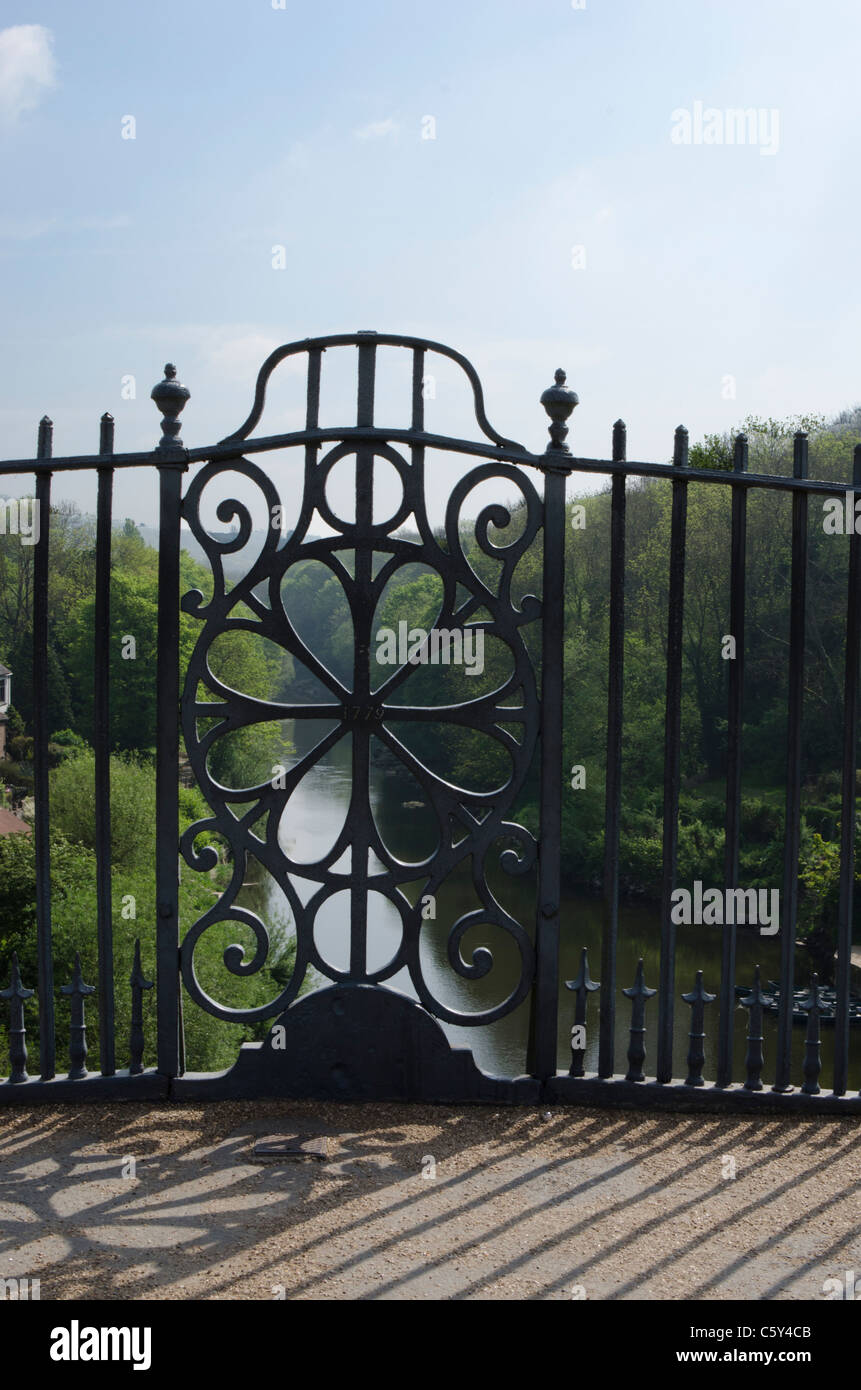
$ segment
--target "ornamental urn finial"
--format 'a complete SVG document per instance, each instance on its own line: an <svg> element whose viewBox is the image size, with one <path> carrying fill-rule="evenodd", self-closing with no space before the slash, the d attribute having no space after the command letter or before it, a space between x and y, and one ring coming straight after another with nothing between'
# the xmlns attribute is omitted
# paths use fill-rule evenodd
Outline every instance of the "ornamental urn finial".
<svg viewBox="0 0 861 1390"><path fill-rule="evenodd" d="M552 422L548 430L552 440L545 452L571 453L565 441L569 431L565 422L579 402L576 392L565 385L566 379L566 372L560 368L555 371L555 384L544 391L540 399Z"/></svg>
<svg viewBox="0 0 861 1390"><path fill-rule="evenodd" d="M167 363L164 368L165 378L152 389L151 396L156 405L162 412L162 436L157 447L158 452L170 452L184 447L180 435L181 426L178 418L191 394L188 388L177 380L177 368L173 363Z"/></svg>

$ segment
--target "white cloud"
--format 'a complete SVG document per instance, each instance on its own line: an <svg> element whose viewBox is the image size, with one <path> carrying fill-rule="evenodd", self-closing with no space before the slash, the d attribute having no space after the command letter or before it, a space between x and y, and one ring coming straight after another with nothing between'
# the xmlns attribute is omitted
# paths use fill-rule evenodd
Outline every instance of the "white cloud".
<svg viewBox="0 0 861 1390"><path fill-rule="evenodd" d="M389 118L382 121L372 122L354 131L354 136L361 140L378 139L394 133L398 130L398 123Z"/></svg>
<svg viewBox="0 0 861 1390"><path fill-rule="evenodd" d="M52 33L42 25L16 25L0 31L0 120L12 125L22 113L36 107L44 92L55 85L55 61L51 51Z"/></svg>

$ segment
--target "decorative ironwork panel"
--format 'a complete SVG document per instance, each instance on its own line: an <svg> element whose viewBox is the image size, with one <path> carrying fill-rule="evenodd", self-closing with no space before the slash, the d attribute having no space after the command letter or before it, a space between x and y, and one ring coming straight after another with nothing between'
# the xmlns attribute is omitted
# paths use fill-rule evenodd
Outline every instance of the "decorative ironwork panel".
<svg viewBox="0 0 861 1390"><path fill-rule="evenodd" d="M190 394L170 362L151 396L163 419L154 450L116 454L111 415L101 416L97 453L56 457L50 418L39 421L36 456L0 461L0 473L36 476L35 503L42 520L33 558L35 959L6 961L8 1077L0 1083L0 1106L92 1097L388 1099L529 1104L551 1101L828 1114L861 1113L861 1094L850 1090L850 1029L860 1014L850 988L861 610L861 538L851 530L844 654L840 871L835 988L812 981L806 999L793 989L800 837L808 503L820 495L850 507L861 486L861 443L854 448L851 483L808 477L807 436L795 435L792 475L750 472L746 436L735 437L732 472L690 467L688 431L675 430L672 465L627 460L625 425L616 421L610 460L574 456L565 441L577 398L560 367L541 397L551 441L539 455L502 436L489 423L476 370L459 352L430 340L366 332L293 342L274 351L259 371L252 410L238 431L214 444L186 449L179 420ZM786 822L779 980L737 985L735 925L724 930L719 997L705 992L702 970L687 994L677 976L675 919L669 909L677 886L687 494L690 486L728 489L732 500L730 627L743 648L746 498L751 489L793 495ZM116 471L156 469L159 479L156 845L155 983L145 979L135 943L127 1071L116 1067L109 805L111 496ZM50 503L53 474L84 471L98 479L94 682L97 984L85 984L79 962L59 994L69 1001L69 1073L57 1076L47 711ZM673 492L666 667L660 988L647 987L643 957L624 996L632 1002L627 1075L616 1074L627 478L670 480ZM562 896L563 692L567 478L612 476L603 929L600 985L593 980ZM344 821L328 851L308 864L285 837L302 782L334 748L349 749L350 797ZM313 693L268 699L226 684L212 649L230 631L266 639L307 673ZM224 739L255 725L291 719L306 727L290 772L238 789L221 785L215 772ZM224 1074L185 1074L181 980L195 1003L220 1020L278 1022ZM435 835L433 847L401 852L387 843L371 805L376 752L419 784ZM350 627L349 662L337 662L291 614L290 579L312 561L342 593ZM468 1049L452 1047L442 1024L489 1025L517 1008L530 995L526 1075L488 1076ZM420 570L436 585L431 627L385 663L372 658L375 625L393 621L386 594ZM430 358L454 364L472 396L476 438L431 433L424 420ZM506 654L473 687L412 679L423 650L485 636ZM295 964L285 984L276 936L239 896L250 860L265 870L291 907L296 934ZM206 832L227 845L233 863L228 887L180 940L178 854L197 872L218 862ZM738 879L743 671L740 659L730 672L726 883ZM305 426L277 435L258 434L272 373L291 358L306 369ZM466 786L468 757L448 779L429 764L435 743L469 733L494 743L504 769L496 785ZM324 354L333 348L356 353L356 423L330 426L319 421ZM410 369L409 421L374 423L379 348L398 350ZM179 840L179 705L186 747L210 811ZM570 1071L559 1072L561 951L579 947ZM426 487L438 450L467 460L438 529L431 525ZM212 591L185 594L180 622L181 516L210 563ZM205 987L195 973L195 950L203 935L229 924L251 933L251 946L229 945ZM367 928L374 894L399 924L388 960L380 964ZM219 996L273 964L271 1000L243 1009ZM470 906L431 926L421 912L428 897L469 882ZM342 961L327 960L315 933L344 894ZM691 1008L686 1084L673 1083L677 997ZM531 905L506 908L499 866L513 875L538 867ZM253 507L239 488L273 518L297 503L294 530L270 523L252 559ZM100 1075L86 1074L85 999L98 1006ZM540 534L541 599L523 595L518 569ZM534 771L540 844L512 817ZM733 1075L737 999L748 1012L746 1081ZM156 992L155 1069L144 1068L143 996ZM657 998L656 1085L646 1084L646 1010ZM718 997L715 1080L705 1073L705 1011ZM385 518L375 510L375 482L383 469L394 475L398 500ZM203 496L217 495L219 522L237 521L235 535L209 535ZM823 1026L833 1028L831 1094L821 1092ZM600 990L600 1044L587 1043L588 996ZM354 474L346 516L330 484L348 465ZM180 654L189 619L197 634L180 700ZM27 1029L39 1056L39 1078L27 1075ZM803 1066L793 1044L793 1026L806 1021ZM296 1001L312 971L326 985ZM764 1034L775 1053L773 1082L767 1073ZM495 501L483 507L475 492L490 485ZM540 699L531 657L541 649ZM182 474L200 465L184 496ZM763 1016L777 1014L776 1039Z"/></svg>
<svg viewBox="0 0 861 1390"><path fill-rule="evenodd" d="M229 888L183 936L180 961L185 987L198 1005L219 1018L236 1021L274 1017L295 999L310 967L334 983L383 985L405 967L421 1004L441 1022L485 1025L517 1008L530 991L535 971L532 933L506 910L489 885L488 872L496 858L508 873L525 874L536 860L536 842L526 829L508 818L532 765L539 725L539 698L524 629L541 617L541 603L533 595L516 602L511 590L516 567L544 522L541 498L523 469L493 458L494 446L516 448L488 426L475 371L457 354L443 350L464 369L473 391L476 420L491 443L483 449L490 459L471 468L449 495L441 536L429 522L425 487L426 447L421 386L425 353L438 347L417 339L375 339L358 335L289 346L273 354L260 372L254 410L242 430L219 446L235 456L214 458L192 479L183 502L184 517L209 559L214 583L210 600L196 590L184 596L182 608L203 624L186 673L182 725L188 757L212 814L188 829L180 847L189 866L202 872L216 864L216 850L195 843L203 831L217 832L231 847L233 871ZM438 705L398 704L416 664L395 664L381 677L372 660L375 616L386 587L407 565L429 568L440 581L441 601L431 633L484 634L504 644L511 670L495 689L462 701ZM304 479L298 519L288 538L272 526L243 579L228 586L223 560L246 546L252 533L251 508L236 497L220 497L218 518L238 521L238 533L227 541L209 535L201 516L203 493L237 475L257 488L270 518L296 484L294 454L279 458L278 479L241 453L242 440L260 419L268 377L285 355L308 353L307 431L289 443L304 443ZM246 977L264 968L272 945L266 923L237 900L249 859L257 859L285 893L293 916L297 947L292 978L266 1005L246 1009L231 1007L208 995L195 972L195 945L216 923L239 922L252 930L255 946L249 960L240 946L229 946L222 956L227 973ZM436 996L421 965L422 897L435 895L455 868L468 860L479 906L452 923L446 953L453 973L468 981L486 976L493 968L493 954L484 946L462 955L465 934L482 923L513 940L520 956L516 984L498 1004L462 1014ZM327 853L312 863L298 861L278 838L282 816L302 780L336 744L351 741L352 793L343 829ZM333 727L281 777L239 791L219 785L207 763L216 741L251 724L284 719L326 721ZM301 663L326 693L318 702L278 704L223 685L212 673L207 656L220 634L238 629L268 639ZM372 747L375 740L417 779L433 812L439 845L418 863L399 860L380 835L369 800ZM348 678L334 674L291 622L283 591L292 568L309 559L322 563L341 585L352 621L352 669ZM432 771L392 728L417 723L465 728L489 736L508 754L510 773L502 785L476 791L458 786ZM375 354L380 341L404 347L413 353L413 429L390 444L373 425ZM321 442L318 418L321 351L333 343L358 347L358 418L330 447ZM337 969L319 951L313 928L324 905L338 893L349 893L349 967ZM467 500L478 486L492 480L519 498L516 520L508 506L485 505L472 525L478 553L497 562L495 583L472 567L462 528ZM381 968L368 968L367 907L371 894L382 894L400 915L400 941L391 959ZM338 516L326 488L334 467L346 458L355 466L355 517ZM379 521L374 510L374 472L378 459L394 468L402 496L392 515ZM426 883L414 906L403 887L419 880ZM323 538L310 532L317 517L330 531Z"/></svg>

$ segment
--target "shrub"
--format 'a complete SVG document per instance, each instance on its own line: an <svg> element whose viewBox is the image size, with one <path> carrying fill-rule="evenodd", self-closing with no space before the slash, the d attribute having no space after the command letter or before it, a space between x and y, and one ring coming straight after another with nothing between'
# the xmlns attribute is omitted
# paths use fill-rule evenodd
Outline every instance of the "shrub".
<svg viewBox="0 0 861 1390"><path fill-rule="evenodd" d="M155 826L155 770L124 757L110 758L111 810L111 855L114 868L125 868L153 861ZM50 778L51 823L58 833L79 844L95 850L95 754L87 750L72 755L52 771Z"/></svg>
<svg viewBox="0 0 861 1390"><path fill-rule="evenodd" d="M98 985L97 901L93 850L55 835L51 839L52 926L58 1070L66 1070L69 1040L69 1009L58 988L71 978L76 952L80 954L84 981ZM112 874L116 1065L127 1065L131 1012L130 980L135 939L140 938L144 976L155 980L156 889L152 865L114 870ZM225 969L222 954L226 944L245 943L247 958L252 935L247 927L232 923L203 932L195 953L195 971L204 988L229 1007L257 1007L277 997L295 959L295 943L281 920L270 924L272 947L266 964L253 976L238 979ZM5 886L0 902L0 981L7 983L12 952L17 952L24 985L33 989L37 979L37 955L34 848L32 836L14 835L0 839L0 878ZM186 1000L184 1027L187 1067L208 1072L229 1067L235 1061L240 1043L261 1036L271 1019L262 1024L229 1023L217 1019ZM204 875L187 875L180 886L180 920L187 927L213 905L213 882ZM145 1066L155 1066L155 990L144 991ZM35 998L25 1006L30 1072L39 1071L39 1026ZM91 1068L98 1069L99 1041L98 992L87 1001L87 1035ZM8 1055L7 1016L0 1017L0 1048Z"/></svg>

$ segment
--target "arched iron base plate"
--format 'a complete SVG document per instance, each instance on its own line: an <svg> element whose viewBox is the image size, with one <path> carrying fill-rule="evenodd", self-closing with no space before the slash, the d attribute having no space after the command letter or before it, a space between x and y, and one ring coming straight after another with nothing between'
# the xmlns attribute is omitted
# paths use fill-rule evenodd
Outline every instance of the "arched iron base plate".
<svg viewBox="0 0 861 1390"><path fill-rule="evenodd" d="M375 986L339 983L300 998L277 1018L263 1043L243 1044L236 1064L226 1073L206 1076L187 1073L172 1083L171 1094L177 1098L279 1098L358 1101L482 1102L532 1104L540 1099L540 1082L528 1076L506 1079L490 1077L478 1068L470 1050L451 1047L441 1026L418 1004L400 994Z"/></svg>

